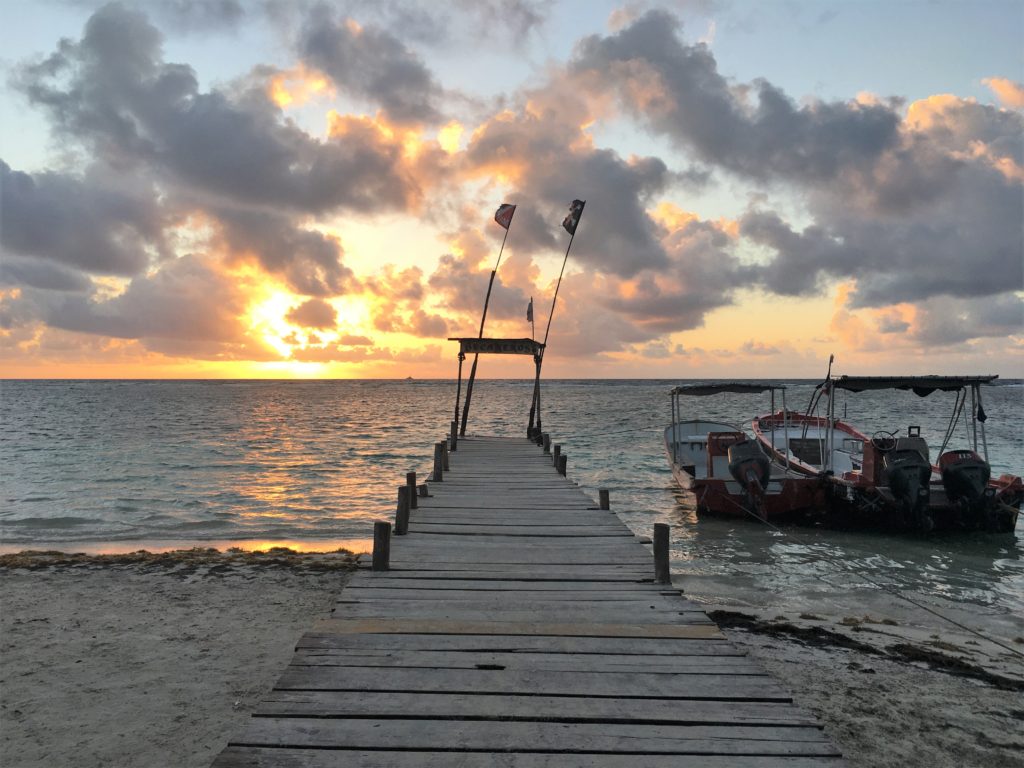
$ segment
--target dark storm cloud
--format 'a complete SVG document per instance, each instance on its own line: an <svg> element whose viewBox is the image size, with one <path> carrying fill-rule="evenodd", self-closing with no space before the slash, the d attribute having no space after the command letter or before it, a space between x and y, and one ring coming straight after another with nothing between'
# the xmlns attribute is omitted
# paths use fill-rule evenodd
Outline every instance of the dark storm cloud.
<svg viewBox="0 0 1024 768"><path fill-rule="evenodd" d="M152 187L122 179L114 183L109 176L94 168L81 177L50 172L32 175L13 170L0 159L0 245L5 253L45 259L95 274L130 276L143 270L149 261L147 250L162 248L161 219ZM32 274L42 275L39 267ZM24 268L19 274L28 275Z"/></svg>
<svg viewBox="0 0 1024 768"><path fill-rule="evenodd" d="M1024 300L1010 291L981 299L938 299L924 302L919 308L912 333L914 340L924 345L949 345L964 342L976 338L1021 335L1024 330Z"/></svg>
<svg viewBox="0 0 1024 768"><path fill-rule="evenodd" d="M301 56L318 69L329 75L340 90L359 96L381 106L389 119L399 123L437 123L442 117L437 105L442 93L441 87L419 57L409 50L401 40L386 31L373 27L360 27L346 20L337 18L327 6L318 6L312 12L300 35L298 49Z"/></svg>
<svg viewBox="0 0 1024 768"><path fill-rule="evenodd" d="M243 202L314 212L343 208L365 211L403 208L411 192L400 166L400 149L385 142L380 134L357 131L330 141L318 141L281 116L281 112L257 86L200 92L194 71L188 65L163 63L160 33L141 14L110 4L90 17L80 42L64 40L48 59L21 67L14 81L31 102L49 112L55 132L64 140L81 141L111 163L127 169L138 163L200 191Z"/></svg>
<svg viewBox="0 0 1024 768"><path fill-rule="evenodd" d="M321 299L310 299L287 313L286 318L289 322L306 328L325 329L333 329L337 321L337 311L329 304Z"/></svg>

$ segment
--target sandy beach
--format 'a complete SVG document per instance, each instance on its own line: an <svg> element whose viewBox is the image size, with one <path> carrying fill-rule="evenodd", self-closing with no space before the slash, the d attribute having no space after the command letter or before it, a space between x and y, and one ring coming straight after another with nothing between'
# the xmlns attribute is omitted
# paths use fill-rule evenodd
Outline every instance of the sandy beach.
<svg viewBox="0 0 1024 768"><path fill-rule="evenodd" d="M207 766L281 672L298 637L317 619L325 616L343 586L352 559L347 555L221 554L206 550L187 555L60 558L5 556L0 564L2 628L0 678L0 761L7 768L46 766ZM1024 756L1024 666L1014 654L970 636L872 617L761 614L728 606L707 606L732 640L747 650L791 690L796 702L817 714L852 766L953 768L958 766L1017 767ZM1007 640L1023 650L1021 638Z"/></svg>
<svg viewBox="0 0 1024 768"><path fill-rule="evenodd" d="M190 554L142 557L125 556L69 558L2 556L0 564L0 763L6 768L208 766L283 670L299 637L316 619L326 616L345 581L353 558L347 555L222 554L206 550Z"/></svg>

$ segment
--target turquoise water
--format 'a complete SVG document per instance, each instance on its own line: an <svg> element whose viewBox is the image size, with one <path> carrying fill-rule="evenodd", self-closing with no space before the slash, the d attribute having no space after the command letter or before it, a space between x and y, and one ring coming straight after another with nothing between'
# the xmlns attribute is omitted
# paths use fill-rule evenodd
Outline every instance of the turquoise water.
<svg viewBox="0 0 1024 768"><path fill-rule="evenodd" d="M372 521L392 517L396 489L410 469L427 475L434 443L446 434L454 406L454 383L446 381L80 381L7 381L0 383L0 541L6 551L49 546L64 549L127 549L143 545L290 542L308 546L345 542L360 546L371 534ZM784 598L792 605L817 605L825 594L843 610L846 598L856 603L882 584L1002 623L1024 615L1024 518L1015 536L953 535L923 537L789 528L777 532L749 521L696 518L692 497L676 488L663 454L661 431L669 419L669 381L546 381L543 394L543 426L568 455L569 476L596 497L596 488L610 488L614 507L637 533L649 536L653 522L669 522L673 529L673 569L694 598L762 606ZM933 447L941 441L954 403L951 392L923 398L902 391L840 396L837 411L867 433L918 424ZM986 430L994 474L1024 471L1024 439L1020 429L1024 390L1018 383L985 388ZM532 384L525 381L481 381L475 389L469 432L523 435ZM769 409L766 396L726 395L693 400L694 414L739 423ZM789 382L787 405L803 410L814 382ZM965 445L962 426L953 445Z"/></svg>

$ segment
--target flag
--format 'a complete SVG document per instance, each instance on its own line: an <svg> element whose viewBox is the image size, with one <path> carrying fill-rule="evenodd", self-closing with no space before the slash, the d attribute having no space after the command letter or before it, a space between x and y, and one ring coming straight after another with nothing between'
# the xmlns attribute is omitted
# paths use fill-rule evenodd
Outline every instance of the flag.
<svg viewBox="0 0 1024 768"><path fill-rule="evenodd" d="M532 296L528 305L526 316L527 322L533 322L534 318L533 311L533 301Z"/></svg>
<svg viewBox="0 0 1024 768"><path fill-rule="evenodd" d="M514 214L517 205L504 203L498 208L495 214L495 220L499 225L508 230Z"/></svg>
<svg viewBox="0 0 1024 768"><path fill-rule="evenodd" d="M570 206L569 213L562 222L562 225L570 235L574 235L585 205L585 201L577 200L573 200Z"/></svg>

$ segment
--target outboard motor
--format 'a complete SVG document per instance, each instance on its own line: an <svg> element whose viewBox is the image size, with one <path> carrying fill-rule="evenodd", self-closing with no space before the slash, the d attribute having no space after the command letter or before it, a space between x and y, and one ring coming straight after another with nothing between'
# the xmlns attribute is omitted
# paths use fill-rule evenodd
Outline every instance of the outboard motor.
<svg viewBox="0 0 1024 768"><path fill-rule="evenodd" d="M901 502L909 524L927 532L933 528L934 524L927 510L930 493L930 479L932 470L928 456L928 448L924 439L917 435L897 438L896 445L883 455L883 481L889 488L896 499Z"/></svg>
<svg viewBox="0 0 1024 768"><path fill-rule="evenodd" d="M949 498L954 501L963 499L969 502L977 502L984 497L986 486L991 476L990 466L974 450L953 450L942 454L939 461L943 485Z"/></svg>
<svg viewBox="0 0 1024 768"><path fill-rule="evenodd" d="M990 467L974 450L952 450L941 455L939 461L943 485L950 501L959 503L961 525L967 528L973 528L979 525L990 531L998 530L1001 526L995 508L995 491L986 487L992 474Z"/></svg>
<svg viewBox="0 0 1024 768"><path fill-rule="evenodd" d="M753 509L762 519L766 518L763 501L764 490L767 486L770 478L770 461L755 442L747 440L731 445L728 449L728 465L731 476L742 484L747 491L749 500Z"/></svg>

